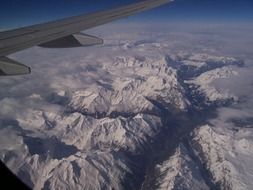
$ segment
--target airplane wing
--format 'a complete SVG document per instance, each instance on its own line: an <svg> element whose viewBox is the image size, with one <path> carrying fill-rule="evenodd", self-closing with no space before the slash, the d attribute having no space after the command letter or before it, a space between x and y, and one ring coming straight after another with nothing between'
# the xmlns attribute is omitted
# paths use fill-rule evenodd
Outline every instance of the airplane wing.
<svg viewBox="0 0 253 190"><path fill-rule="evenodd" d="M22 64L8 58L6 56L15 52L34 46L38 45L42 47L53 48L57 48L76 47L100 44L104 42L102 39L92 36L80 33L82 31L97 26L144 11L150 9L160 6L174 0L146 0L141 2L128 5L110 10L102 11L84 15L76 16L56 21L21 28L8 31L0 32L0 75L12 75L27 74L31 72L30 68Z"/></svg>

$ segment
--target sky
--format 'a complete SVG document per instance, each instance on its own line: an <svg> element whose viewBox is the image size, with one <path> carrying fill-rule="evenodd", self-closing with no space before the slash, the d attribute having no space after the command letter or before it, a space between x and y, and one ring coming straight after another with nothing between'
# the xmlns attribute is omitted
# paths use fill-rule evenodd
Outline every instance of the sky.
<svg viewBox="0 0 253 190"><path fill-rule="evenodd" d="M159 8L119 21L120 22L139 22L137 21L146 22L220 22L253 22L253 0L175 0L174 2ZM137 2L139 0L64 0L2 0L0 8L0 29L7 29L30 25L38 23L41 23L66 17L110 8L133 2Z"/></svg>

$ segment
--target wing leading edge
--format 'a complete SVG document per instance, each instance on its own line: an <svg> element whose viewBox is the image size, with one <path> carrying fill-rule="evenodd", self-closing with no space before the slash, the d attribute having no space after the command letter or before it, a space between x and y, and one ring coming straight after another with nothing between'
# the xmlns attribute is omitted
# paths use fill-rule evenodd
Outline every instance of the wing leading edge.
<svg viewBox="0 0 253 190"><path fill-rule="evenodd" d="M42 24L35 25L8 31L0 32L0 60L5 60L3 57L16 52L36 45L40 45L43 47L48 47L44 44L49 44L53 46L51 42L60 42L56 39L60 39L62 44L62 40L65 39L69 41L71 38L75 40L81 38L76 38L73 34L79 35L78 32L97 26L125 17L147 10L154 8L173 1L174 0L146 0L141 2L132 4L118 8L110 10L102 11L86 15L81 15ZM85 44L83 36L81 44ZM0 70L4 70L1 67L1 61L0 62ZM7 62L5 61L5 68ZM86 38L90 40L92 38Z"/></svg>

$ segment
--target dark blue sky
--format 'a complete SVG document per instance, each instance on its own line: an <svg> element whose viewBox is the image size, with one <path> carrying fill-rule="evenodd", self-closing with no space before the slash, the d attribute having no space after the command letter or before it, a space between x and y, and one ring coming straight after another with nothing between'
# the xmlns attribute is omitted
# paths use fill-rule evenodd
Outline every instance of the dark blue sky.
<svg viewBox="0 0 253 190"><path fill-rule="evenodd" d="M77 15L107 8L114 7L133 2L137 2L137 0L60 0L1 0L0 13L0 29L12 28L44 22L74 15ZM151 21L174 22L172 21L189 22L244 22L253 23L253 0L175 0L174 2L165 6L139 15L131 17L127 21L144 21L146 22Z"/></svg>

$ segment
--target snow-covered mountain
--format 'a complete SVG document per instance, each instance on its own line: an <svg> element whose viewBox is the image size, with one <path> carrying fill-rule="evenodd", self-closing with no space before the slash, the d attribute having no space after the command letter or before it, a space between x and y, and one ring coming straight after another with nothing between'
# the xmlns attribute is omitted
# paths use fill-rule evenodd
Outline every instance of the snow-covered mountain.
<svg viewBox="0 0 253 190"><path fill-rule="evenodd" d="M253 174L253 170L249 168L251 168L253 146L253 142L251 136L253 131L241 128L234 131L221 129L216 127L205 125L195 130L193 137L193 147L195 147L195 151L203 163L210 173L214 182L222 187L222 189L242 189L251 189L253 184L252 180Z"/></svg>
<svg viewBox="0 0 253 190"><path fill-rule="evenodd" d="M170 67L168 67L164 59L160 60L151 60L147 58L142 59L131 57L116 57L114 62L111 64L105 64L104 68L107 73L114 76L113 81L108 82L100 80L94 85L82 91L75 91L71 99L69 106L72 111L76 111L93 115L99 115L106 116L114 114L121 114L130 115L140 113L147 113L158 114L159 109L152 103L152 100L162 105L168 109L181 110L185 110L187 107L188 101L184 94L184 90L179 83L177 79L177 74L175 70Z"/></svg>
<svg viewBox="0 0 253 190"><path fill-rule="evenodd" d="M236 190L251 189L252 185L253 170L251 169L252 159L253 144L251 136L252 136L252 130L242 129L233 130L229 129L224 130L217 126L204 125L195 129L188 140L178 146L175 151L170 157L169 159L156 166L156 181L157 189L223 189Z"/></svg>
<svg viewBox="0 0 253 190"><path fill-rule="evenodd" d="M206 183L200 168L198 167L200 167L196 161L191 155L191 154L183 144L180 144L176 149L175 153L171 156L169 160L167 160L163 163L161 165L157 165L156 168L158 174L156 177L156 183L157 189L163 190L172 189L210 189Z"/></svg>
<svg viewBox="0 0 253 190"><path fill-rule="evenodd" d="M239 74L230 66L227 66L223 67L208 71L193 79L194 80L189 80L185 81L185 83L190 84L190 87L194 88L197 87L197 91L199 91L199 93L204 93L206 98L206 102L210 104L210 102L216 102L230 100L235 101L239 100L237 99L239 98L229 92L219 92L217 88L216 89L214 85L211 84L216 80L221 79L226 79Z"/></svg>
<svg viewBox="0 0 253 190"><path fill-rule="evenodd" d="M186 111L189 104L183 88L178 81L176 71L167 65L165 59L155 60L146 58L142 60L132 57L116 57L112 64L105 63L103 69L112 77L110 82L101 80L82 90L81 89L69 94L64 91L54 92L52 96L46 98L53 104L63 103L63 108L46 109L29 107L23 112L17 114L16 121L17 128L22 128L16 133L21 133L19 146L8 149L4 148L1 152L1 158L29 185L35 189L112 189L121 189L126 188L126 177L131 181L127 186L132 189L139 185L140 177L136 174L144 172L144 163L135 163L131 158L135 156L143 158L145 153L149 151L158 134L162 132L164 127L161 116L163 109L170 110L175 112ZM41 101L42 97L38 94L32 94L26 101ZM13 158L8 155L13 154L17 156Z"/></svg>
<svg viewBox="0 0 253 190"><path fill-rule="evenodd" d="M30 93L29 88L35 84L30 82L19 84L16 88L28 89L22 92L21 97L8 97L1 94L0 105L2 109L0 113L0 158L26 183L34 189L158 189L243 189L250 189L253 176L251 168L253 148L251 128L226 128L214 124L210 121L219 106L235 104L242 100L237 95L225 88L221 90L215 86L215 82L239 76L238 67L244 67L243 62L236 58L205 53L171 50L166 40L136 41L127 39L125 43L118 44L108 40L108 44L103 47L104 53L93 55L94 47L87 49L88 53L74 58L64 57L62 61L56 60L58 68L50 70L51 74L45 77L47 69L43 68L34 79L36 83L49 91L47 93L35 87ZM14 81L2 81L5 86ZM81 63L75 67L71 61ZM8 94L15 91L13 87ZM37 77L42 79L38 84ZM107 55L107 47L111 53Z"/></svg>

